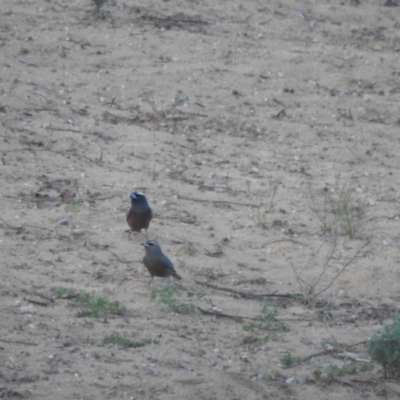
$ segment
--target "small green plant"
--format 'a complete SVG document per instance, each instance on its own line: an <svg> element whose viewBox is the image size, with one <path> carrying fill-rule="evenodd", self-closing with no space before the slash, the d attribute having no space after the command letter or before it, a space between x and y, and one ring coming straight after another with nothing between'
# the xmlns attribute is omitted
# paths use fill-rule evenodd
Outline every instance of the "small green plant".
<svg viewBox="0 0 400 400"><path fill-rule="evenodd" d="M293 357L291 353L289 352L287 352L280 360L282 364L286 366L290 366L296 364L299 360L299 358L297 357Z"/></svg>
<svg viewBox="0 0 400 400"><path fill-rule="evenodd" d="M71 298L82 307L76 314L77 317L87 317L96 318L103 317L109 314L117 314L122 315L126 308L118 301L111 301L105 297L97 296L93 293L80 291L70 288L58 287L55 291L55 297L66 299Z"/></svg>
<svg viewBox="0 0 400 400"><path fill-rule="evenodd" d="M213 268L207 268L204 273L207 278L210 279L215 279L216 277L216 276L215 272Z"/></svg>
<svg viewBox="0 0 400 400"><path fill-rule="evenodd" d="M189 256L194 256L197 252L196 248L192 245L194 244L189 243L185 248L184 246L184 253Z"/></svg>
<svg viewBox="0 0 400 400"><path fill-rule="evenodd" d="M111 343L116 344L121 347L124 348L134 348L143 347L149 344L158 344L158 341L151 339L145 339L138 341L134 341L126 337L122 336L118 334L113 334L105 337L103 341L105 343Z"/></svg>
<svg viewBox="0 0 400 400"><path fill-rule="evenodd" d="M192 301L186 304L179 304L175 296L177 290L175 286L171 286L161 291L153 290L151 296L151 300L155 300L159 296L159 301L163 304L167 305L175 312L179 314L186 314L193 313L196 309L196 307ZM193 293L188 292L188 297L194 297Z"/></svg>
<svg viewBox="0 0 400 400"><path fill-rule="evenodd" d="M363 364L362 364L360 368L359 369L360 372L364 372L371 371L374 367L374 366L372 362L367 362Z"/></svg>
<svg viewBox="0 0 400 400"><path fill-rule="evenodd" d="M125 311L125 307L121 305L119 301L111 301L105 297L95 296L94 293L82 293L79 297L84 304L85 308L78 311L77 317L84 317L97 318L106 316L108 314L118 314L122 315Z"/></svg>
<svg viewBox="0 0 400 400"><path fill-rule="evenodd" d="M387 378L393 378L397 379L400 378L400 315L394 315L393 325L384 324L382 333L380 335L374 334L368 342L368 350L372 360L380 364L383 368L384 376Z"/></svg>
<svg viewBox="0 0 400 400"><path fill-rule="evenodd" d="M353 240L360 230L366 214L366 204L365 200L354 200L354 190L343 185L332 192L328 189L324 191L322 198L315 193L309 186L309 200L311 209L316 216L320 223L320 227L323 234L335 232L338 227L346 236Z"/></svg>
<svg viewBox="0 0 400 400"><path fill-rule="evenodd" d="M75 213L77 213L79 211L80 205L79 201L73 201L69 206L70 210Z"/></svg>
<svg viewBox="0 0 400 400"><path fill-rule="evenodd" d="M256 330L261 331L271 331L274 332L264 337L261 341L267 342L276 339L277 333L286 332L290 331L290 328L278 321L277 321L276 317L278 316L278 310L275 308L270 309L268 301L265 300L262 309L261 315L256 318L256 322L254 322L242 326L243 330L247 332Z"/></svg>
<svg viewBox="0 0 400 400"><path fill-rule="evenodd" d="M313 371L313 375L316 380L320 380L322 375L322 373L320 369L315 370Z"/></svg>
<svg viewBox="0 0 400 400"><path fill-rule="evenodd" d="M56 298L61 298L68 299L73 298L78 296L78 292L75 289L62 287L58 287L55 289L54 296Z"/></svg>

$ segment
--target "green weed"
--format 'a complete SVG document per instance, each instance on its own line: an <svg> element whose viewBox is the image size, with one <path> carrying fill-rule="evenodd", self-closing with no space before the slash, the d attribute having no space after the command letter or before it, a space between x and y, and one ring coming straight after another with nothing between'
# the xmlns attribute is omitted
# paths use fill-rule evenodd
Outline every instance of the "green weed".
<svg viewBox="0 0 400 400"><path fill-rule="evenodd" d="M256 322L254 322L242 326L243 330L247 332L252 331L272 331L272 333L268 335L261 339L264 343L276 339L277 333L286 332L290 331L290 328L278 321L277 321L276 317L278 316L278 310L275 308L270 309L268 301L264 301L263 307L262 308L261 315L256 318Z"/></svg>
<svg viewBox="0 0 400 400"><path fill-rule="evenodd" d="M183 250L185 254L189 256L193 256L197 253L197 249L190 243L185 247L184 246L184 250Z"/></svg>
<svg viewBox="0 0 400 400"><path fill-rule="evenodd" d="M55 298L65 298L63 299L73 298L75 302L79 304L81 308L76 315L78 317L85 317L98 318L103 317L109 314L117 314L122 315L126 308L118 301L111 301L107 298L95 295L92 291L92 293L77 290L70 288L58 287L55 291Z"/></svg>
<svg viewBox="0 0 400 400"><path fill-rule="evenodd" d="M329 367L329 372L331 375L338 376L342 376L350 374L356 374L357 372L357 367L356 365L348 364L344 364L342 367L332 366Z"/></svg>
<svg viewBox="0 0 400 400"><path fill-rule="evenodd" d="M293 357L290 352L287 352L280 360L282 364L286 366L290 366L297 363L299 360L299 358L297 357Z"/></svg>
<svg viewBox="0 0 400 400"><path fill-rule="evenodd" d="M151 296L151 300L156 300L154 299L159 298L160 303L164 304L168 306L175 312L179 314L188 314L192 313L196 310L196 306L194 305L193 300L189 303L183 304L179 304L175 296L177 290L175 286L171 286L161 291L153 290ZM194 294L188 291L188 297L196 299Z"/></svg>
<svg viewBox="0 0 400 400"><path fill-rule="evenodd" d="M73 298L78 296L78 292L75 289L62 287L59 287L55 289L55 293L54 294L55 298L62 298L66 299Z"/></svg>

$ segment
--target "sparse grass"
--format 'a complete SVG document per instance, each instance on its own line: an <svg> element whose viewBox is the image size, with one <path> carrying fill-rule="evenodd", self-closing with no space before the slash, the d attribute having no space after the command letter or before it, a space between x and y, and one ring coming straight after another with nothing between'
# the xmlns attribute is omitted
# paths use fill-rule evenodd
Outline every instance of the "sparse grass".
<svg viewBox="0 0 400 400"><path fill-rule="evenodd" d="M291 353L289 352L287 352L280 360L282 364L286 366L290 366L298 362L299 358L297 357L293 357Z"/></svg>
<svg viewBox="0 0 400 400"><path fill-rule="evenodd" d="M216 277L216 276L215 272L213 268L207 268L205 271L205 276L209 279L215 279Z"/></svg>
<svg viewBox="0 0 400 400"><path fill-rule="evenodd" d="M113 334L105 337L103 341L105 343L111 343L116 344L121 347L124 348L134 348L143 347L149 344L156 344L160 343L156 340L150 339L145 339L138 341L134 341L126 337L122 336L118 334Z"/></svg>
<svg viewBox="0 0 400 400"><path fill-rule="evenodd" d="M313 371L313 375L316 380L320 380L322 375L322 373L320 369L315 370Z"/></svg>
<svg viewBox="0 0 400 400"><path fill-rule="evenodd" d="M250 219L258 226L264 226L267 221L268 216L274 206L274 200L279 187L279 181L270 179L268 192L264 195L256 194L251 191L251 182L246 180L247 190L247 194L248 198L259 203L259 206L252 209L249 214Z"/></svg>
<svg viewBox="0 0 400 400"><path fill-rule="evenodd" d="M73 201L69 206L70 211L75 212L73 213L77 213L79 211L80 207L80 203L77 201Z"/></svg>
<svg viewBox="0 0 400 400"><path fill-rule="evenodd" d="M356 365L352 364L344 364L342 367L332 366L329 367L329 372L331 375L338 376L342 376L350 374L356 374L358 370Z"/></svg>
<svg viewBox="0 0 400 400"><path fill-rule="evenodd" d="M80 291L70 288L58 287L55 291L55 298L74 298L75 302L79 303L82 307L76 314L77 317L84 317L97 318L104 317L109 314L117 314L122 315L126 308L118 301L110 301L108 298L97 296L93 293Z"/></svg>
<svg viewBox="0 0 400 400"><path fill-rule="evenodd" d="M175 312L179 314L188 314L193 313L196 309L196 307L192 300L198 300L203 295L197 295L190 292L187 293L188 297L191 298L191 302L184 304L179 304L175 296L177 290L175 286L171 286L161 291L153 290L151 296L151 300L155 300L158 296L160 303L164 304L168 306Z"/></svg>
<svg viewBox="0 0 400 400"><path fill-rule="evenodd" d="M267 342L276 339L278 333L286 332L290 331L290 328L280 322L276 320L279 311L275 308L270 309L268 302L264 300L264 304L262 308L262 314L256 318L258 322L254 322L242 326L243 330L247 332L252 331L268 331L273 332L261 339L255 338L255 340L262 340L263 342Z"/></svg>
<svg viewBox="0 0 400 400"><path fill-rule="evenodd" d="M330 376L339 376L350 375L355 374L359 372L365 372L373 370L373 364L370 362L366 363L361 364L363 365L358 366L355 364L345 364L340 367L336 366L329 366L327 371ZM321 367L313 371L313 375L316 380L320 380L322 376Z"/></svg>
<svg viewBox="0 0 400 400"><path fill-rule="evenodd" d="M183 250L184 254L189 256L193 256L197 253L197 249L192 245L194 244L188 243L184 248Z"/></svg>
<svg viewBox="0 0 400 400"><path fill-rule="evenodd" d="M366 211L366 204L365 200L358 200L354 198L354 190L344 185L332 191L328 189L324 190L323 195L318 195L313 191L311 186L309 186L309 199L311 210L316 216L320 223L320 229L323 234L334 233L339 229L342 233L351 239L355 239L359 232L365 219Z"/></svg>
<svg viewBox="0 0 400 400"><path fill-rule="evenodd" d="M73 298L78 296L78 292L75 289L62 287L57 287L54 294L55 298L62 298L66 299Z"/></svg>
<svg viewBox="0 0 400 400"><path fill-rule="evenodd" d="M167 106L162 110L158 110L153 97L155 90L150 90L148 91L142 91L139 95L142 101L150 105L155 114L163 118L167 119L169 115L171 115L174 110L178 107L183 105L189 101L188 97L181 91L177 91L171 104Z"/></svg>
<svg viewBox="0 0 400 400"><path fill-rule="evenodd" d="M374 366L372 362L367 362L363 364L362 364L360 368L359 369L360 372L364 372L371 371L374 367Z"/></svg>
<svg viewBox="0 0 400 400"><path fill-rule="evenodd" d="M380 335L374 334L368 342L368 350L372 360L380 364L383 368L385 378L389 378L400 379L400 315L395 315L392 325L384 324L382 333Z"/></svg>

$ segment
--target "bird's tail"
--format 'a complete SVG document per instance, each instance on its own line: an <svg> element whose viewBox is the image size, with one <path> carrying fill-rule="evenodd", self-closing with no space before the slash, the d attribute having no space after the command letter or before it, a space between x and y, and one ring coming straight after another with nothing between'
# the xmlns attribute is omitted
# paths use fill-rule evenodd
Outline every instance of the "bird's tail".
<svg viewBox="0 0 400 400"><path fill-rule="evenodd" d="M175 272L173 275L174 278L180 280L182 280L182 277L180 276Z"/></svg>

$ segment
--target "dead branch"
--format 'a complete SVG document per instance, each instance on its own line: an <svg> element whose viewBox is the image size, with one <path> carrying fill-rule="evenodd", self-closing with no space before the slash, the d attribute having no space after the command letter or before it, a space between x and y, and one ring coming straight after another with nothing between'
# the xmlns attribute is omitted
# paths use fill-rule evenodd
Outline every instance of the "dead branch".
<svg viewBox="0 0 400 400"><path fill-rule="evenodd" d="M296 299L301 294L293 294L261 293L256 293L244 292L236 290L231 288L218 286L210 283L208 282L203 282L197 281L193 279L197 284L206 286L210 288L227 292L235 294L241 297L249 299L260 298L277 298Z"/></svg>

